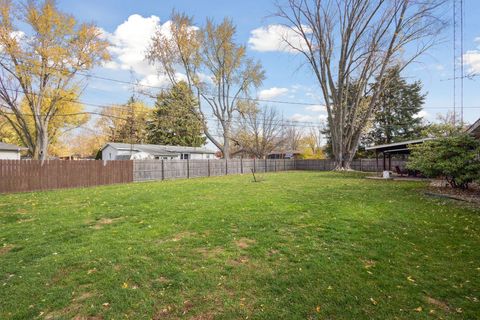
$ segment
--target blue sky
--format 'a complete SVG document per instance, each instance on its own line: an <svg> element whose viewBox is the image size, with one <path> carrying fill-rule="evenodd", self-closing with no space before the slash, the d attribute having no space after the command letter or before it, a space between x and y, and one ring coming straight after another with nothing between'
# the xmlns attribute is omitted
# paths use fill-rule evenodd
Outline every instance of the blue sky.
<svg viewBox="0 0 480 320"><path fill-rule="evenodd" d="M258 1L246 0L240 1L202 0L123 1L105 0L100 1L82 0L59 0L58 4L62 10L73 14L81 21L94 22L108 33L110 38L115 42L112 50L114 61L107 67L95 69L94 74L129 81L133 78L152 85L162 85L156 77L154 68L141 61L145 49L141 47L147 42L154 26L164 24L168 19L173 9L192 15L197 23L202 23L208 16L220 22L225 16L231 18L237 26L237 40L248 45L248 54L252 57L260 60L264 67L267 77L258 94L261 98L321 104L318 88L308 68L302 67L303 60L294 54L280 50L275 50L272 35L273 30L267 27L278 22L271 16L275 11L274 1L266 0ZM445 42L440 43L417 63L409 67L404 74L410 81L421 80L424 86L424 92L428 93L425 106L425 118L433 122L437 113L444 113L453 109L453 91L452 81L444 81L453 76L452 35L452 27L444 31ZM480 12L480 0L465 0L465 31L464 42L466 63L465 70L480 72L480 20L477 16ZM97 104L124 103L132 93L128 86L111 82L91 79L82 97L82 101ZM465 120L471 123L480 117L480 76L474 80L465 80L464 98ZM292 105L277 105L287 119L303 121L320 121L324 115L321 108Z"/></svg>

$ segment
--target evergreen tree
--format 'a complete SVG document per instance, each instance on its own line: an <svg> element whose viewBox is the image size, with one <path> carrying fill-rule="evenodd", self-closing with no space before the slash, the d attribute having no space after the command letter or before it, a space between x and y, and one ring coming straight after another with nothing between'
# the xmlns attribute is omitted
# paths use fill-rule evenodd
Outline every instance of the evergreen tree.
<svg viewBox="0 0 480 320"><path fill-rule="evenodd" d="M204 125L198 114L196 109L198 104L186 82L180 82L167 91L162 91L157 97L152 119L147 125L147 139L149 143L154 144L170 145L189 146L199 147L205 144L206 138L203 134L203 129Z"/></svg>
<svg viewBox="0 0 480 320"><path fill-rule="evenodd" d="M422 120L418 115L422 108L425 99L425 95L421 93L422 87L420 80L409 84L401 77L399 68L395 67L388 70L387 79L388 83L382 91L378 100L376 111L372 125L372 129L363 140L363 145L386 144L414 139L421 136L421 132L424 128Z"/></svg>

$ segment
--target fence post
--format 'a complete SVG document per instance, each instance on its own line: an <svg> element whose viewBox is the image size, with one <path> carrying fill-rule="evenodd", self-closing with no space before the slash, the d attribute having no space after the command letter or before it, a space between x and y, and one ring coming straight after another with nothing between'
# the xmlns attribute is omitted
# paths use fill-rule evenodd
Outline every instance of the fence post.
<svg viewBox="0 0 480 320"><path fill-rule="evenodd" d="M253 172L256 173L256 158L252 159L254 160Z"/></svg>
<svg viewBox="0 0 480 320"><path fill-rule="evenodd" d="M240 167L241 170L241 174L243 174L244 173L243 168L243 157L240 158L240 162L241 168Z"/></svg>
<svg viewBox="0 0 480 320"><path fill-rule="evenodd" d="M296 160L294 157L293 159L294 167L293 165L295 171L296 169L297 171L297 165Z"/></svg>
<svg viewBox="0 0 480 320"><path fill-rule="evenodd" d="M162 159L161 162L161 166L162 180L165 180L164 164L164 159Z"/></svg>
<svg viewBox="0 0 480 320"><path fill-rule="evenodd" d="M225 175L228 175L228 161L226 157L225 160Z"/></svg>
<svg viewBox="0 0 480 320"><path fill-rule="evenodd" d="M274 169L275 173L277 170L277 164L275 163L277 163L275 158L274 163Z"/></svg>
<svg viewBox="0 0 480 320"><path fill-rule="evenodd" d="M267 160L265 157L265 172L267 172L268 166Z"/></svg>
<svg viewBox="0 0 480 320"><path fill-rule="evenodd" d="M286 162L285 157L283 158L284 162L283 160L284 166L284 171L286 171Z"/></svg>
<svg viewBox="0 0 480 320"><path fill-rule="evenodd" d="M208 176L209 178L211 174L210 171L210 159L207 159L207 168Z"/></svg>
<svg viewBox="0 0 480 320"><path fill-rule="evenodd" d="M191 178L190 177L190 169L189 162L189 158L187 158L187 179Z"/></svg>
<svg viewBox="0 0 480 320"><path fill-rule="evenodd" d="M362 159L360 159L360 171L364 171L362 169Z"/></svg>

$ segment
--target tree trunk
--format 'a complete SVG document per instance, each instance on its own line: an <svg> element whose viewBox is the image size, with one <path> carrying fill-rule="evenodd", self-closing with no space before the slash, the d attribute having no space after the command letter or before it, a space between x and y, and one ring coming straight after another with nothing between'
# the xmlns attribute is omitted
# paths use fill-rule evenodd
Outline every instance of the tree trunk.
<svg viewBox="0 0 480 320"><path fill-rule="evenodd" d="M46 130L42 128L41 128L38 133L37 143L36 152L36 158L34 154L34 158L43 161L47 159L48 159L48 134Z"/></svg>
<svg viewBox="0 0 480 320"><path fill-rule="evenodd" d="M229 130L225 130L223 136L224 141L222 153L223 153L223 157L226 159L229 159L230 157L230 141L228 131Z"/></svg>

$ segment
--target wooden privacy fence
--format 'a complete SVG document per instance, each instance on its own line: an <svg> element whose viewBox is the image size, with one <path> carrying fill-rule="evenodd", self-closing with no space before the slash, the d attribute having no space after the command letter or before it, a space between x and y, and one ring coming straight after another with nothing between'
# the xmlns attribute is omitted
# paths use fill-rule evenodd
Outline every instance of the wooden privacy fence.
<svg viewBox="0 0 480 320"><path fill-rule="evenodd" d="M314 159L310 160L296 160L295 170L307 170L326 171L333 170L334 166L334 161L329 159ZM382 160L378 160L378 169L376 159L357 159L352 161L351 166L353 170L368 172L375 172L383 170L383 164ZM391 160L391 167L394 172L396 166L400 167L401 169L405 169L406 161L404 160Z"/></svg>
<svg viewBox="0 0 480 320"><path fill-rule="evenodd" d="M116 160L110 161L92 160L74 161L54 160L42 162L35 160L0 160L0 193L32 191L64 188L83 187L139 181L147 181L216 176L239 174L248 174L252 172L275 172L291 170L304 170L327 171L334 169L334 161L329 159L313 160L271 159L236 159L226 160L221 160L146 160L124 161ZM353 161L352 169L362 171L373 172L377 171L376 159L362 159ZM404 170L405 161L392 160L392 168L398 166ZM383 165L379 163L379 171Z"/></svg>
<svg viewBox="0 0 480 320"><path fill-rule="evenodd" d="M0 160L0 193L33 191L65 188L84 187L131 182L133 181L133 165L132 161L102 161L84 160L77 161L47 160L42 163L38 160Z"/></svg>
<svg viewBox="0 0 480 320"><path fill-rule="evenodd" d="M134 181L142 181L163 180L183 178L218 176L236 174L251 173L251 169L255 172L272 172L294 170L296 160L290 159L233 159L227 160L224 159L220 160L142 160L134 161L133 169L134 177Z"/></svg>

